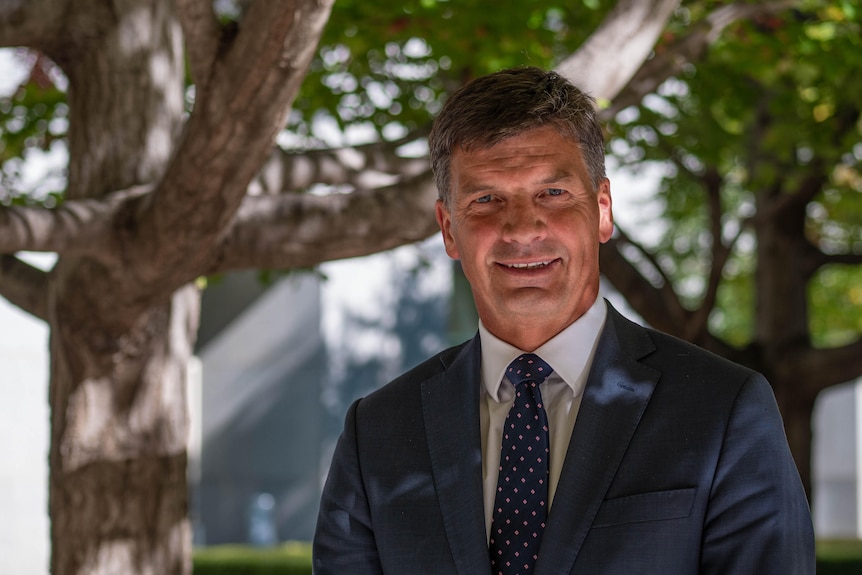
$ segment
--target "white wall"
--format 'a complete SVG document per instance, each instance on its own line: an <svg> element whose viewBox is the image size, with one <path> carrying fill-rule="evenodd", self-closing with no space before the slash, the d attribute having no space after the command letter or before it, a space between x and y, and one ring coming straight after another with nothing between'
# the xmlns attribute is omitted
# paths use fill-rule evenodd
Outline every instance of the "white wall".
<svg viewBox="0 0 862 575"><path fill-rule="evenodd" d="M813 478L812 511L816 533L821 537L845 538L862 537L859 489L862 485L862 452L862 418L859 413L862 408L862 383L841 385L823 392L817 400L813 418Z"/></svg>
<svg viewBox="0 0 862 575"><path fill-rule="evenodd" d="M49 548L49 526L47 514L48 450L49 440L48 377L48 331L46 326L0 298L0 572L4 575L40 575L48 572Z"/></svg>

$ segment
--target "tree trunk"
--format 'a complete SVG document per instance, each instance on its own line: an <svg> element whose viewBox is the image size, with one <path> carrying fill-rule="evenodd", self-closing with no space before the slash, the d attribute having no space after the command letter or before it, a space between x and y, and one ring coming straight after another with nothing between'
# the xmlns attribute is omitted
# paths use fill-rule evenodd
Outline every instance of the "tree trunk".
<svg viewBox="0 0 862 575"><path fill-rule="evenodd" d="M197 326L199 294L191 285L177 292L171 301L148 307L125 327L110 326L92 314L92 298L102 297L100 293L88 292L88 283L76 276L74 283L57 295L53 310L51 340L51 436L49 492L52 548L51 567L52 575L191 574L191 539L187 513L186 443L188 431L185 372ZM61 263L58 271L61 276L69 264Z"/></svg>
<svg viewBox="0 0 862 575"><path fill-rule="evenodd" d="M200 294L190 285L170 295L174 287L148 283L148 271L159 264L141 260L142 250L131 253L130 246L159 240L154 237L138 237L134 213L115 221L117 233L98 259L61 257L49 277L51 443L49 494L53 575L191 574L191 536L187 516L186 447L187 443L186 370L197 328ZM93 198L136 185L155 183L164 172L181 125L183 110L183 60L181 32L169 0L146 3L91 2L75 6L76 19L49 53L69 77L69 163L67 199Z"/></svg>
<svg viewBox="0 0 862 575"><path fill-rule="evenodd" d="M776 397L783 419L788 442L809 501L811 501L812 489L812 442L813 438L812 425L812 416L814 405L814 399L805 397L790 385L783 385L776 392Z"/></svg>
<svg viewBox="0 0 862 575"><path fill-rule="evenodd" d="M762 355L759 361L761 369L771 382L781 411L789 444L809 499L811 494L811 419L816 394L805 380L810 374L794 372L787 359L810 346L809 311L807 289L810 272L804 268L807 250L804 239L805 203L789 201L787 194L775 190L757 195L757 247L755 337Z"/></svg>

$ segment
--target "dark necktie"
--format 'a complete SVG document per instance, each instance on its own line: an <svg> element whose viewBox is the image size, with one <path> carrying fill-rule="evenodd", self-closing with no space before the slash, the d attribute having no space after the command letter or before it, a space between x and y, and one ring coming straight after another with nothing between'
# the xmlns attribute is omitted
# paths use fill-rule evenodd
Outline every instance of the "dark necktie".
<svg viewBox="0 0 862 575"><path fill-rule="evenodd" d="M525 354L512 362L507 369L506 376L515 385L516 397L504 424L499 474L492 521L489 549L493 575L525 575L533 572L547 517L549 444L547 418L538 386L552 373L552 368L535 354Z"/></svg>

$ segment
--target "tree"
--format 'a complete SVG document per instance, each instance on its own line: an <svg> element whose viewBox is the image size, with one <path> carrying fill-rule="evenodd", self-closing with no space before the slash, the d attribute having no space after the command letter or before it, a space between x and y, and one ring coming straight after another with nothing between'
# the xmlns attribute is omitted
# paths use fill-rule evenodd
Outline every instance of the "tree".
<svg viewBox="0 0 862 575"><path fill-rule="evenodd" d="M0 251L9 255L23 249L54 251L60 255L51 273L38 272L11 255L3 256L0 277L4 297L50 323L51 381L50 511L53 573L189 573L191 540L187 518L185 369L196 329L199 298L193 282L202 273L219 269L238 243L230 236L248 229L234 219L249 183L263 162L302 81L331 5L327 2L255 3L249 6L238 32L223 29L207 2L151 2L44 2L5 4L0 9L0 34L4 45L30 46L52 59L68 77L68 174L63 203L55 211L33 206L7 206L0 217ZM195 83L195 108L184 118L184 63L187 56Z"/></svg>
<svg viewBox="0 0 862 575"><path fill-rule="evenodd" d="M519 3L508 12L477 3L403 2L390 8L343 0L330 16L331 2L232 2L193 0L133 2L41 0L0 5L0 46L27 46L41 55L18 103L1 108L5 147L0 218L0 295L48 323L51 331L51 436L49 488L53 573L189 573L190 537L186 516L184 367L194 342L199 300L195 278L240 269L293 269L339 258L367 254L428 237L436 231L432 208L436 195L424 153L406 154L405 145L422 140L432 114L445 94L474 75L517 63L552 64L600 97L606 119L641 102L676 76L695 86L683 72L703 58L735 21L758 23L790 3L734 4L705 0L678 8L679 0L621 0L614 5L588 0L581 4ZM623 257L634 244L622 232L602 255L608 276L649 321L731 355L737 349L692 328L718 306L706 295L695 312L674 292L676 269L665 272L666 281L646 281L640 261ZM69 159L63 188L39 197L21 192L15 170L28 146L46 146L56 138L67 138ZM369 143L327 150L312 127L328 118L348 132L364 129ZM50 272L37 271L14 254L24 250L57 252L59 260ZM65 95L50 82L51 62L58 66L69 82ZM300 151L287 151L273 142L285 140L285 123ZM813 362L851 355L855 348L844 346ZM728 248L723 243L711 271L722 272ZM847 376L855 371L852 357L845 360Z"/></svg>
<svg viewBox="0 0 862 575"><path fill-rule="evenodd" d="M860 13L849 4L801 5L796 9L757 17L739 25L714 44L697 66L682 71L612 123L621 162L638 166L655 161L673 162L659 186L666 232L645 247L621 232L603 252L603 271L650 324L766 374L774 389L795 459L810 497L811 414L819 392L862 376L862 217L862 147L860 55ZM668 49L682 41L669 39ZM640 261L639 273L629 264Z"/></svg>

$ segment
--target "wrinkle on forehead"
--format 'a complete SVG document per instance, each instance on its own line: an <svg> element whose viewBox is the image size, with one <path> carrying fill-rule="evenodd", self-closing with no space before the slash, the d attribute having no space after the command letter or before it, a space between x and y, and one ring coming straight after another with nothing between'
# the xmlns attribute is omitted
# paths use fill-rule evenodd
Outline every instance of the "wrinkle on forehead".
<svg viewBox="0 0 862 575"><path fill-rule="evenodd" d="M547 141L536 141L535 135L540 129L507 139L495 146L472 151L457 150L452 159L453 190L465 192L496 188L496 178L502 178L502 183L506 183L507 176L516 174L521 179L528 174L526 181L532 185L544 185L563 182L584 183L589 181L587 170L578 145L570 140L563 139L553 131L548 134L549 138L560 145L550 148Z"/></svg>
<svg viewBox="0 0 862 575"><path fill-rule="evenodd" d="M543 130L551 129L564 139L578 146L581 142L580 137L576 130L569 125L553 121L535 125L529 128L517 131L511 130L501 130L483 135L479 135L457 142L453 148L453 152L458 149L468 152L473 152L479 150L490 149L512 139L518 138L530 133Z"/></svg>

